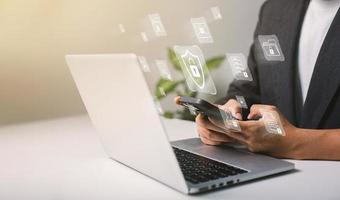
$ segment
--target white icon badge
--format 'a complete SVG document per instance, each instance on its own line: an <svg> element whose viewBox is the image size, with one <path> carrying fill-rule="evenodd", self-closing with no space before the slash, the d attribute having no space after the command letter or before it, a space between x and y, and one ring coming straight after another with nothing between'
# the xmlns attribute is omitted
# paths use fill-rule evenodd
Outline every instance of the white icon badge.
<svg viewBox="0 0 340 200"><path fill-rule="evenodd" d="M157 37L159 37L166 36L167 34L161 19L160 15L157 13L153 14L149 14L148 16L152 26L154 32Z"/></svg>
<svg viewBox="0 0 340 200"><path fill-rule="evenodd" d="M191 22L196 36L198 41L201 43L213 43L213 39L211 35L210 30L208 26L205 18L203 17L199 17L201 18L191 18Z"/></svg>
<svg viewBox="0 0 340 200"><path fill-rule="evenodd" d="M232 70L233 75L236 80L253 81L253 78L251 73L248 67L246 58L243 54L239 53L227 53L227 59L230 66Z"/></svg>
<svg viewBox="0 0 340 200"><path fill-rule="evenodd" d="M194 54L188 49L184 52L185 53L180 55L186 70L189 75L199 89L203 89L205 85L205 76L203 70L203 65L202 60L198 56Z"/></svg>
<svg viewBox="0 0 340 200"><path fill-rule="evenodd" d="M271 134L284 136L286 135L279 117L278 113L275 112L262 109L261 108L260 112L262 116L262 119L260 119L264 122L266 131Z"/></svg>
<svg viewBox="0 0 340 200"><path fill-rule="evenodd" d="M233 130L231 131L241 132L241 128L239 124L238 120L235 119L230 112L225 112L225 111L220 109L220 113L223 120L224 125L227 130Z"/></svg>
<svg viewBox="0 0 340 200"><path fill-rule="evenodd" d="M198 59L197 62L195 62L195 60L194 59L190 57L188 61L188 64L191 71L191 75L192 73L193 77L198 78L200 78L202 73L200 73L198 65L195 63L200 62L199 61Z"/></svg>
<svg viewBox="0 0 340 200"><path fill-rule="evenodd" d="M190 90L194 92L200 92L215 95L217 92L214 83L206 66L205 60L203 54L201 50L198 46L174 46L174 50L179 61L182 69L183 74L186 80L187 85Z"/></svg>
<svg viewBox="0 0 340 200"><path fill-rule="evenodd" d="M222 14L221 16L220 8L216 6L217 7L211 7L210 9L214 19L217 20L223 19L222 18Z"/></svg>
<svg viewBox="0 0 340 200"><path fill-rule="evenodd" d="M248 109L248 106L244 97L242 96L240 96L236 95L236 98L238 102L241 106L241 108Z"/></svg>
<svg viewBox="0 0 340 200"><path fill-rule="evenodd" d="M279 41L277 36L275 35L259 35L258 38L264 54L265 59L268 61L284 61L285 59L285 58L281 49Z"/></svg>

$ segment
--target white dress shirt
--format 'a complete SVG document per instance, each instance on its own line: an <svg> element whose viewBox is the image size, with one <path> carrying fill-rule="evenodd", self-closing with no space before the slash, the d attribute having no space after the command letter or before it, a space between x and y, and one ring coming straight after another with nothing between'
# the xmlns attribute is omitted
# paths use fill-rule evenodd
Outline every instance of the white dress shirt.
<svg viewBox="0 0 340 200"><path fill-rule="evenodd" d="M311 0L307 11L304 20L301 32L300 39L298 55L298 59L299 73L301 84L303 102L305 102L313 72L318 56L324 40L327 34L333 20L340 6L340 0Z"/></svg>

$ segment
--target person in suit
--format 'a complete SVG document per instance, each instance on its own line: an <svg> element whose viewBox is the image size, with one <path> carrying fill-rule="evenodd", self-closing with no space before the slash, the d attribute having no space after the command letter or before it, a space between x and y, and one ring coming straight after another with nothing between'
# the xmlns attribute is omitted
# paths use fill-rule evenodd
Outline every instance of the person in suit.
<svg viewBox="0 0 340 200"><path fill-rule="evenodd" d="M253 81L245 81L235 80L230 84L226 98L219 102L220 108L230 111L236 118L240 119L239 124L242 131L236 132L225 129L221 124L200 115L196 117L197 129L203 143L210 145L219 145L234 141L246 145L250 151L262 153L281 158L304 159L340 160L340 10L340 0L268 0L263 5L260 11L258 23L254 35L254 41L251 48L248 60L248 67L253 76ZM276 35L279 40L280 45L285 57L285 61L269 61L265 59L258 37L262 35ZM278 113L281 122L286 136L270 136L264 131L264 122L255 118L261 117L261 110L266 110ZM240 105L235 99L235 95L244 96L250 108L248 112L242 112Z"/></svg>

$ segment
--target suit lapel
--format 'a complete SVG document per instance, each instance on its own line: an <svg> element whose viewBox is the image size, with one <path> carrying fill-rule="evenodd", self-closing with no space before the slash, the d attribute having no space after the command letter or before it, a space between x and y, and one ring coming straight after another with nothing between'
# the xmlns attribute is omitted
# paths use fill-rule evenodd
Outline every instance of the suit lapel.
<svg viewBox="0 0 340 200"><path fill-rule="evenodd" d="M276 75L274 81L276 82L275 87L277 88L276 99L277 105L281 111L287 118L290 122L297 125L298 123L298 118L296 114L299 104L302 100L296 98L296 94L302 92L297 90L297 86L296 84L300 81L296 81L297 67L297 50L299 42L299 38L302 24L305 13L308 6L309 1L303 0L295 0L293 1L288 1L289 5L285 6L285 14L277 25L276 32L280 40L280 44L285 56L285 61L276 63L273 70Z"/></svg>
<svg viewBox="0 0 340 200"><path fill-rule="evenodd" d="M320 124L325 113L331 101L338 89L340 84L340 40L339 36L340 32L340 12L339 10L336 16L325 39L319 54L314 70L308 92L306 100L303 111L301 126L307 128L319 128Z"/></svg>

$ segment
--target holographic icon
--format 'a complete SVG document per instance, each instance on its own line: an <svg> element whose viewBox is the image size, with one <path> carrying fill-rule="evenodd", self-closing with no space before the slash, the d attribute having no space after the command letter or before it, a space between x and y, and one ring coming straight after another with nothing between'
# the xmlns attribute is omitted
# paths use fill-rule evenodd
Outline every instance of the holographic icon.
<svg viewBox="0 0 340 200"><path fill-rule="evenodd" d="M225 111L220 109L220 113L223 120L224 125L227 130L231 130L237 132L241 132L241 128L238 122L232 115L230 112L225 112Z"/></svg>
<svg viewBox="0 0 340 200"><path fill-rule="evenodd" d="M251 73L248 67L247 63L246 58L243 54L239 53L235 53L231 54L228 53L227 55L227 59L230 66L232 70L233 75L236 80L253 81L253 78Z"/></svg>
<svg viewBox="0 0 340 200"><path fill-rule="evenodd" d="M123 24L119 24L118 27L121 33L125 33L126 31L126 30Z"/></svg>
<svg viewBox="0 0 340 200"><path fill-rule="evenodd" d="M205 85L205 78L203 70L203 66L202 62L197 55L193 54L191 51L187 50L184 54L181 55L181 57L184 62L185 67L187 71L190 75L195 84L201 89L203 89Z"/></svg>
<svg viewBox="0 0 340 200"><path fill-rule="evenodd" d="M210 9L214 19L217 20L223 19L222 18L222 14L221 16L220 8L216 6L215 7L211 7Z"/></svg>
<svg viewBox="0 0 340 200"><path fill-rule="evenodd" d="M277 36L275 35L259 35L258 38L262 48L264 55L265 59L268 61L284 61L285 59L285 58L281 49L279 41Z"/></svg>
<svg viewBox="0 0 340 200"><path fill-rule="evenodd" d="M236 95L236 98L241 107L241 108L248 109L248 106L244 97L242 96L240 96Z"/></svg>
<svg viewBox="0 0 340 200"><path fill-rule="evenodd" d="M213 39L208 26L205 18L203 17L199 17L201 18L191 18L191 23L193 27L197 40L201 43L213 43Z"/></svg>
<svg viewBox="0 0 340 200"><path fill-rule="evenodd" d="M174 49L177 57L180 63L183 74L186 80L187 85L190 90L194 92L199 92L211 94L215 95L217 92L214 83L206 66L205 61L203 54L201 50L198 46L175 46Z"/></svg>
<svg viewBox="0 0 340 200"><path fill-rule="evenodd" d="M167 35L166 31L162 22L160 15L157 13L153 14L149 14L148 16L152 26L154 32L157 37L162 37Z"/></svg>
<svg viewBox="0 0 340 200"><path fill-rule="evenodd" d="M143 56L138 56L138 60L140 64L140 67L141 65L143 71L146 72L146 73L151 72L149 65L145 57Z"/></svg>
<svg viewBox="0 0 340 200"><path fill-rule="evenodd" d="M203 60L201 60L199 56L194 54L190 49L186 49L185 52L180 55L181 61L182 61L186 72L190 75L191 79L199 89L203 89L205 85L205 75L203 69Z"/></svg>
<svg viewBox="0 0 340 200"><path fill-rule="evenodd" d="M172 80L172 77L166 60L155 60L156 65L160 74L163 79Z"/></svg>
<svg viewBox="0 0 340 200"><path fill-rule="evenodd" d="M147 34L145 32L141 32L141 36L143 41L146 42L150 41L149 40Z"/></svg>
<svg viewBox="0 0 340 200"><path fill-rule="evenodd" d="M262 116L261 120L264 122L266 131L271 134L279 135L284 136L286 135L279 117L278 113L271 111L261 109L260 112Z"/></svg>

